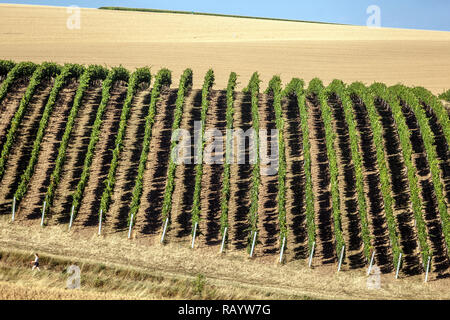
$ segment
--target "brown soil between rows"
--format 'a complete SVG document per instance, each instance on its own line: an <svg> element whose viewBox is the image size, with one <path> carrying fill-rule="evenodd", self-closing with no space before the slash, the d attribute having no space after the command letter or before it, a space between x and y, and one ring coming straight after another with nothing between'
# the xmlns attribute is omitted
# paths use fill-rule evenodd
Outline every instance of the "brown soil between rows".
<svg viewBox="0 0 450 320"><path fill-rule="evenodd" d="M65 128L73 103L78 85L78 81L73 81L60 90L52 112L49 118L48 124L41 143L37 162L34 169L34 172L29 182L27 191L18 208L18 215L22 218L33 219L37 219L41 217L41 208L43 204L45 195L50 182L50 176L53 171L59 148Z"/></svg>
<svg viewBox="0 0 450 320"><path fill-rule="evenodd" d="M288 230L288 235L286 245L286 257L288 260L297 259L305 259L308 255L308 236L306 218L306 198L305 187L306 181L305 176L303 144L303 138L304 132L302 131L299 107L297 97L295 96L282 100L282 106L284 125L284 131L286 163L286 219Z"/></svg>
<svg viewBox="0 0 450 320"><path fill-rule="evenodd" d="M393 270L393 262L392 249L390 245L390 239L389 232L384 204L384 200L382 192L379 167L377 157L377 153L372 131L369 116L366 107L360 97L352 94L351 99L352 99L357 131L362 161L362 173L364 177L364 190L368 212L369 227L372 240L371 244L374 248L375 252L374 259L374 264L380 267L381 272L388 273Z"/></svg>
<svg viewBox="0 0 450 320"><path fill-rule="evenodd" d="M110 93L110 97L106 105L103 116L99 134L99 138L96 144L90 168L89 176L85 187L77 217L74 222L74 226L81 227L98 225L99 219L100 201L105 187L105 183L109 170L115 146L115 140L119 126L123 104L127 94L127 83L118 80L112 87Z"/></svg>
<svg viewBox="0 0 450 320"><path fill-rule="evenodd" d="M390 175L392 193L394 201L393 210L396 221L398 238L403 255L402 270L408 274L416 274L423 271L417 233L414 223L415 218L410 197L410 189L407 177L407 171L402 152L396 124L390 107L383 99L375 98L375 106L381 118L386 157Z"/></svg>
<svg viewBox="0 0 450 320"><path fill-rule="evenodd" d="M15 82L7 93L5 97L0 104L0 149L1 151L6 140L7 133L11 125L11 121L14 116L26 91L29 82L27 78L22 78Z"/></svg>
<svg viewBox="0 0 450 320"><path fill-rule="evenodd" d="M401 101L402 109L404 115L410 132L410 139L413 151L412 158L417 171L418 185L420 189L420 196L422 203L422 211L426 227L426 232L429 245L432 251L432 266L435 272L440 273L448 271L450 264L439 211L439 206L435 191L424 143L418 122L414 113L408 105L403 101Z"/></svg>
<svg viewBox="0 0 450 320"><path fill-rule="evenodd" d="M362 231L360 211L356 186L356 174L351 151L349 130L344 111L341 98L334 93L327 99L333 113L332 121L333 129L337 136L335 143L335 147L338 165L338 179L340 199L341 217L341 224L345 245L345 259L343 264L348 264L350 268L360 268L364 266L366 262L364 254L364 244L362 236Z"/></svg>
<svg viewBox="0 0 450 320"><path fill-rule="evenodd" d="M160 231L162 224L162 206L167 177L167 172L169 161L172 131L172 126L174 117L175 105L178 89L162 89L160 97L156 106L156 114L155 121L153 125L149 151L147 158L146 167L143 178L143 186L139 209L136 215L136 220L134 228L134 232L139 236L146 235L155 235Z"/></svg>
<svg viewBox="0 0 450 320"><path fill-rule="evenodd" d="M276 121L275 110L273 104L273 96L264 94L259 94L259 106L258 110L260 127L260 132L265 131L267 134L267 139L260 135L260 183L258 193L258 243L255 249L255 255L274 254L278 252L281 245L279 237L278 202L278 180L279 158L278 133L271 131L276 129Z"/></svg>
<svg viewBox="0 0 450 320"><path fill-rule="evenodd" d="M182 142L179 142L179 149L177 165L175 172L174 188L172 198L172 209L170 215L170 228L168 232L168 237L170 240L185 239L190 236L192 229L192 224L191 215L195 183L194 145L194 137L195 133L194 126L194 121L201 121L201 106L202 94L201 90L192 90L185 100L185 104L182 121L179 128L186 130L191 136L189 141L185 141L186 145Z"/></svg>
<svg viewBox="0 0 450 320"><path fill-rule="evenodd" d="M5 171L0 183L0 214L10 213L15 190L20 182L21 176L28 164L30 158L34 140L39 127L41 116L49 97L52 86L53 80L51 81L44 81L38 86L25 111L25 114L20 124L10 151L5 167Z"/></svg>
<svg viewBox="0 0 450 320"><path fill-rule="evenodd" d="M68 223L70 219L72 200L72 196L75 191L82 172L84 161L88 146L93 124L96 116L96 111L101 101L102 86L99 80L90 86L86 91L84 95L76 118L74 124L68 145L66 151L66 158L63 165L59 183L55 191L55 195L53 205L48 209L51 217L49 224Z"/></svg>
<svg viewBox="0 0 450 320"><path fill-rule="evenodd" d="M212 91L210 99L210 103L207 111L206 124L205 149L204 154L201 197L201 215L199 225L199 242L205 245L217 245L221 243L220 225L221 209L222 185L225 159L226 125L226 112L227 106L226 95L226 91Z"/></svg>
<svg viewBox="0 0 450 320"><path fill-rule="evenodd" d="M315 196L314 201L316 243L316 247L314 255L318 256L322 264L334 263L336 260L336 254L334 226L332 211L331 186L330 180L329 163L328 159L324 124L321 113L318 97L316 95L307 97L306 103L309 111L308 124L310 135L310 142L311 146L310 151L312 156L311 161L311 169L313 192Z"/></svg>
<svg viewBox="0 0 450 320"><path fill-rule="evenodd" d="M234 156L230 169L230 193L228 219L229 221L228 241L234 249L242 249L247 248L250 224L249 226L248 216L251 204L250 199L250 195L252 184L251 178L252 176L252 166L249 162L249 142L246 138L244 153L237 152L238 148L233 150ZM248 93L236 93L234 105L234 112L233 129L241 129L245 132L252 127L251 102L251 95ZM236 139L233 144L237 146L241 144Z"/></svg>
<svg viewBox="0 0 450 320"><path fill-rule="evenodd" d="M134 186L138 171L139 163L145 131L145 124L150 102L151 95L149 90L141 90L136 93L131 106L130 115L124 137L123 142L123 148L120 155L118 165L116 170L115 183L111 198L111 204L107 216L107 220L104 228L105 233L124 230L127 226L130 205Z"/></svg>

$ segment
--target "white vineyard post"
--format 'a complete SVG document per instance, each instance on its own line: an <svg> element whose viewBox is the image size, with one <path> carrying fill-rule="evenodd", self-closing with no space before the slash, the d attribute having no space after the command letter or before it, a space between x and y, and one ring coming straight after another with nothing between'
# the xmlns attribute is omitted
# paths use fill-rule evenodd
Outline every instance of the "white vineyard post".
<svg viewBox="0 0 450 320"><path fill-rule="evenodd" d="M257 233L256 230L254 233L252 246L250 254L250 258L254 257L253 256L255 245Z"/></svg>
<svg viewBox="0 0 450 320"><path fill-rule="evenodd" d="M281 249L280 254L279 263L282 263L284 251L286 237L283 237L283 240Z"/></svg>
<svg viewBox="0 0 450 320"><path fill-rule="evenodd" d="M400 253L398 262L397 267L395 278L396 279L398 279L399 271L401 263L402 253Z"/></svg>
<svg viewBox="0 0 450 320"><path fill-rule="evenodd" d="M311 268L313 256L314 256L315 244L315 242L313 242L309 259L309 264L308 264L310 268Z"/></svg>
<svg viewBox="0 0 450 320"><path fill-rule="evenodd" d="M191 247L193 250L195 243L196 232L197 230L198 222L196 222L194 227L194 231L192 239Z"/></svg>
<svg viewBox="0 0 450 320"><path fill-rule="evenodd" d="M223 253L225 242L226 237L227 233L227 229L229 228L225 227L223 237L221 246L220 253Z"/></svg>
<svg viewBox="0 0 450 320"><path fill-rule="evenodd" d="M374 250L372 253L372 254L369 266L367 273L367 275L370 275L373 263L375 252Z"/></svg>
<svg viewBox="0 0 450 320"><path fill-rule="evenodd" d="M99 218L99 222L98 235L101 235L102 221L102 210L101 208Z"/></svg>
<svg viewBox="0 0 450 320"><path fill-rule="evenodd" d="M130 239L131 235L132 228L134 219L134 214L132 214L129 227L128 235L128 239Z"/></svg>
<svg viewBox="0 0 450 320"><path fill-rule="evenodd" d="M164 241L165 236L168 224L168 222L169 218L167 218L165 222L165 224L162 235L161 240L160 242L163 243Z"/></svg>
<svg viewBox="0 0 450 320"><path fill-rule="evenodd" d="M428 257L426 272L425 281L424 281L425 283L428 282L429 269L430 267L431 256Z"/></svg>
<svg viewBox="0 0 450 320"><path fill-rule="evenodd" d="M339 258L338 271L337 269L338 273L341 269L342 262L345 248L345 246L344 244L341 250L340 259Z"/></svg>
<svg viewBox="0 0 450 320"><path fill-rule="evenodd" d="M73 218L74 210L74 206L72 206L70 220L69 224L69 228L68 228L70 232L71 226L72 228Z"/></svg>
<svg viewBox="0 0 450 320"><path fill-rule="evenodd" d="M15 209L16 203L16 199L14 196L13 200L12 213L12 222L14 222L15 218Z"/></svg>
<svg viewBox="0 0 450 320"><path fill-rule="evenodd" d="M44 217L46 205L46 201L44 201L42 212L41 222L40 226L43 227L44 225Z"/></svg>

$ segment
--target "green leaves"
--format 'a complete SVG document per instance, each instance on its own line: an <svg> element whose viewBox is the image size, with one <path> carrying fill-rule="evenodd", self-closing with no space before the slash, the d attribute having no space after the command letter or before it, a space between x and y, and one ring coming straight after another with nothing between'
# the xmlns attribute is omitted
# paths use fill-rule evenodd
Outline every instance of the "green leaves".
<svg viewBox="0 0 450 320"><path fill-rule="evenodd" d="M7 134L7 137L0 156L0 179L2 178L5 171L5 166L18 129L30 102L38 86L43 79L48 79L54 77L60 73L61 67L53 63L44 62L44 63L37 67L34 72L27 89L11 122L10 128ZM34 69L34 64L25 63L24 64L20 64L13 68L10 73L14 73L10 78L5 80L5 82L11 79L10 84L17 75L23 75L28 73ZM1 99L1 92L0 97Z"/></svg>
<svg viewBox="0 0 450 320"><path fill-rule="evenodd" d="M172 82L170 70L163 68L157 73L151 95L151 99L145 124L145 131L142 149L139 163L138 172L133 190L128 221L130 224L132 216L135 220L140 204L140 200L143 189L143 178L152 135L152 130L155 119L156 111L156 105L159 99L161 90L164 86L169 87Z"/></svg>
<svg viewBox="0 0 450 320"><path fill-rule="evenodd" d="M443 188L440 178L440 174L435 143L435 138L428 122L428 120L424 110L420 104L420 102L414 94L413 90L407 88L404 86L399 85L389 88L389 91L404 101L413 111L417 119L422 137L424 143L432 178L433 183L438 203L445 239L447 243L447 247L450 247L450 230L448 210L444 199ZM425 228L420 228L418 232L422 233L421 237L427 238L427 234ZM419 96L424 93L422 91ZM423 212L424 216L427 212Z"/></svg>
<svg viewBox="0 0 450 320"><path fill-rule="evenodd" d="M296 96L300 115L303 149L304 162L305 180L305 192L306 214L308 237L308 250L310 251L314 242L316 237L314 215L314 196L312 184L311 163L311 155L310 148L308 120L309 115L306 103L306 93L304 89L304 81L295 77L286 87L282 94L286 96L291 95Z"/></svg>
<svg viewBox="0 0 450 320"><path fill-rule="evenodd" d="M284 126L283 115L281 105L281 100L283 95L281 89L281 80L279 76L274 76L269 83L266 93L274 95L273 105L275 110L276 126L278 133L279 166L278 173L278 213L279 217L280 239L287 238L288 234L286 219L286 184L285 186L286 178L286 160L284 136Z"/></svg>
<svg viewBox="0 0 450 320"><path fill-rule="evenodd" d="M179 87L177 95L177 99L175 103L175 110L174 119L172 127L173 132L179 128L182 119L183 111L183 106L186 94L191 89L192 85L193 77L193 73L191 69L186 69L183 73L180 79ZM172 196L174 188L174 181L176 168L176 164L171 155L168 168L167 179L164 196L162 210L162 217L164 222L169 216L172 208ZM171 154L177 145L177 141L172 141L171 146Z"/></svg>
<svg viewBox="0 0 450 320"><path fill-rule="evenodd" d="M209 98L210 90L214 83L214 73L212 69L209 69L205 76L202 90L202 94L201 127L201 135L199 139L197 154L198 158L196 166L195 186L194 191L192 214L192 226L199 222L200 218L200 205L201 185L203 170L203 161L204 139L206 122L206 118L207 112L209 105Z"/></svg>
<svg viewBox="0 0 450 320"><path fill-rule="evenodd" d="M0 60L0 76L4 76L8 74L11 69L15 66L15 62L14 62L10 60Z"/></svg>
<svg viewBox="0 0 450 320"><path fill-rule="evenodd" d="M22 77L29 78L34 72L38 66L31 62L22 62L16 65L8 71L8 69L12 66L11 63L3 62L2 67L1 66L3 72L8 72L6 79L2 83L0 87L0 102L3 100L14 81Z"/></svg>
<svg viewBox="0 0 450 320"><path fill-rule="evenodd" d="M343 82L339 80L335 80L329 85L328 89L329 93L335 92L341 100L344 111L346 122L348 126L351 151L351 156L354 166L356 181L356 187L358 195L358 202L359 212L361 220L362 234L364 245L364 252L367 259L370 259L370 246L371 248L370 232L368 226L367 211L367 207L364 195L364 179L362 171L362 161L359 149L359 138L357 134L356 123L353 113L353 105L348 92Z"/></svg>
<svg viewBox="0 0 450 320"><path fill-rule="evenodd" d="M424 230L425 226L421 212L422 210L422 204L419 196L418 181L416 174L416 170L412 160L412 148L410 140L410 132L407 125L398 100L395 97L391 91L387 90L387 88L384 84L374 83L370 88L374 95L382 99L388 103L391 109L398 131L403 157L407 171L408 181L410 190L412 206L417 224L417 228L419 232L419 239L422 250L423 257L423 261L426 261L429 254L429 248L424 235Z"/></svg>
<svg viewBox="0 0 450 320"><path fill-rule="evenodd" d="M151 78L150 69L146 67L136 70L131 76L128 86L127 95L123 105L121 115L118 132L117 132L113 154L107 178L104 183L106 185L102 195L100 207L102 214L102 220L109 208L110 201L114 187L115 181L115 175L119 160L120 153L123 146L123 141L131 109L133 98L138 88L141 83L146 83L150 84Z"/></svg>
<svg viewBox="0 0 450 320"><path fill-rule="evenodd" d="M338 180L338 171L336 151L334 146L336 135L333 130L332 121L332 112L327 101L327 90L325 89L321 80L317 78L310 81L308 89L308 93L317 95L319 100L322 118L325 129L326 142L330 173L330 178L332 201L332 205L334 225L334 229L337 245L336 249L339 253L344 243L341 227L339 191Z"/></svg>
<svg viewBox="0 0 450 320"><path fill-rule="evenodd" d="M367 110L373 135L374 143L376 149L377 163L380 174L381 189L384 201L384 205L389 233L394 259L394 265L397 265L398 259L400 253L399 242L396 230L396 222L393 213L393 200L391 191L391 187L385 153L384 146L383 129L380 117L375 107L374 102L375 98L373 93L366 88L361 82L355 82L348 87L348 92L351 94L356 94L363 102Z"/></svg>
<svg viewBox="0 0 450 320"><path fill-rule="evenodd" d="M259 125L258 102L259 89L260 83L259 75L256 71L252 76L250 80L249 84L245 91L250 92L251 96L251 102L252 124L255 134L255 144L254 146L256 150L255 154L256 158L256 162L253 166L252 175L252 184L250 200L251 201L250 210L248 216L249 223L250 227L250 232L248 236L248 244L247 249L250 250L252 242L252 233L258 231L257 224L258 226L258 197L260 181L260 164L259 141Z"/></svg>
<svg viewBox="0 0 450 320"><path fill-rule="evenodd" d="M77 215L85 187L89 177L91 165L96 145L99 139L100 130L103 116L105 110L110 97L110 92L114 82L122 80L127 82L129 78L129 72L122 67L117 67L110 70L106 78L102 84L102 99L96 113L96 118L94 122L90 137L90 139L83 166L83 170L75 192L72 199L72 204L74 208L74 219Z"/></svg>
<svg viewBox="0 0 450 320"><path fill-rule="evenodd" d="M448 90L439 95L439 99L446 100L444 101L450 102L450 90Z"/></svg>
<svg viewBox="0 0 450 320"><path fill-rule="evenodd" d="M90 65L80 77L79 85L75 95L74 101L67 121L66 126L58 152L58 155L56 159L55 167L50 178L50 183L46 193L47 205L45 214L47 213L53 203L54 195L56 189L60 181L60 177L66 157L66 153L75 121L85 93L91 83L96 80L104 80L108 74L108 70L103 67L96 65Z"/></svg>
<svg viewBox="0 0 450 320"><path fill-rule="evenodd" d="M223 180L222 184L221 199L221 215L220 219L221 223L221 234L223 235L226 227L228 227L228 216L230 193L230 163L229 159L232 148L232 136L227 134L226 139L226 157L224 165ZM230 73L227 89L227 98L226 121L226 125L227 129L233 129L233 125L234 103L234 91L236 86L237 78L237 74L233 72Z"/></svg>
<svg viewBox="0 0 450 320"><path fill-rule="evenodd" d="M35 164L37 163L41 144L47 125L60 91L63 87L70 79L77 78L81 75L84 70L82 66L74 64L66 64L62 69L60 74L56 77L55 82L45 107L39 124L39 128L35 139L28 164L22 176L18 187L15 193L17 203L19 203L27 191L28 184L34 171Z"/></svg>

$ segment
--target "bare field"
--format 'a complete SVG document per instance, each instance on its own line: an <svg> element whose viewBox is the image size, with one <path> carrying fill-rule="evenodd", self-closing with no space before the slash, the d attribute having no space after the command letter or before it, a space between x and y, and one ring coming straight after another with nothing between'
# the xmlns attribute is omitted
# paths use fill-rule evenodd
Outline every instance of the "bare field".
<svg viewBox="0 0 450 320"><path fill-rule="evenodd" d="M39 62L51 60L58 63L73 62L88 64L94 63L112 66L121 64L130 69L146 65L152 66L154 72L163 66L173 70L176 79L186 67L194 69L194 86L200 87L204 73L212 66L215 72L217 88L224 88L230 72L235 70L240 76L241 87L245 85L254 71L259 71L265 85L275 73L280 75L285 83L295 76L308 81L317 76L327 84L336 77L346 82L362 81L368 84L378 81L391 85L398 83L423 86L438 94L450 85L450 32L391 29L370 29L365 27L333 25L177 14L113 11L90 9L81 9L81 29L73 30L67 29L66 22L70 15L65 8L54 7L11 5L1 4L0 9L0 59L28 60Z"/></svg>

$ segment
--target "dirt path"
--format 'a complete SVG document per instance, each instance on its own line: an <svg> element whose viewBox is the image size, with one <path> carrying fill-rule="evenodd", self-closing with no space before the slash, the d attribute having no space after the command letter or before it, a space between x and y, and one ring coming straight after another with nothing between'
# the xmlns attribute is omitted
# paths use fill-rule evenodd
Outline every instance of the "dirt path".
<svg viewBox="0 0 450 320"><path fill-rule="evenodd" d="M164 89L157 104L155 122L152 129L152 134L143 181L143 187L139 210L136 215L136 222L134 228L136 234L142 235L155 234L160 231L162 224L162 218L161 213L163 200L167 177L167 170L169 162L171 140L173 119L174 119L175 102L177 98L178 89Z"/></svg>
<svg viewBox="0 0 450 320"><path fill-rule="evenodd" d="M41 217L41 209L48 186L50 182L50 176L53 171L61 140L64 133L66 123L72 107L78 85L78 81L73 81L63 88L61 90L56 101L41 143L38 159L32 176L28 185L28 189L18 208L18 214L21 218L36 219Z"/></svg>
<svg viewBox="0 0 450 320"><path fill-rule="evenodd" d="M20 178L26 167L30 158L34 140L38 129L41 116L47 102L52 86L52 82L42 82L37 88L35 93L31 99L25 113L17 132L5 167L5 171L2 179L0 183L0 214L10 213L15 190L20 182Z"/></svg>
<svg viewBox="0 0 450 320"><path fill-rule="evenodd" d="M354 164L352 159L349 130L341 100L336 94L332 94L329 98L328 103L332 110L333 116L332 120L334 131L337 135L335 146L337 157L339 174L338 177L340 200L341 216L341 226L346 247L345 252L345 263L348 263L350 268L360 268L364 266L366 262L364 254L364 244L362 234L361 218L359 212L358 196L356 186L356 176Z"/></svg>
<svg viewBox="0 0 450 320"><path fill-rule="evenodd" d="M312 157L311 162L311 170L313 186L313 191L315 196L314 200L316 243L316 253L320 258L321 263L326 264L336 262L336 255L334 225L333 221L330 176L325 134L325 128L322 119L320 106L317 96L309 96L306 102L310 113L308 119L308 125L310 134L311 152Z"/></svg>
<svg viewBox="0 0 450 320"><path fill-rule="evenodd" d="M22 78L14 83L11 88L11 89L7 94L0 104L0 149L2 151L3 145L6 141L6 136L11 124L10 124L13 117L20 104L21 100L24 95L28 85L28 79Z"/></svg>
<svg viewBox="0 0 450 320"><path fill-rule="evenodd" d="M151 95L149 90L141 90L135 94L130 112L130 116L125 133L122 150L116 172L114 189L111 198L111 203L104 230L105 233L119 231L126 229L127 225L127 221L132 194L133 189L137 175L145 130L145 118L147 115Z"/></svg>
<svg viewBox="0 0 450 320"><path fill-rule="evenodd" d="M172 241L176 238L184 238L190 236L192 227L191 218L195 180L194 147L193 143L189 143L188 147L184 149L186 152L180 161L185 161L185 164L178 164L175 173L174 189L172 199L171 226L168 235ZM191 136L191 141L194 142L194 121L200 121L201 117L201 90L192 90L186 98L182 121L180 127L188 131Z"/></svg>
<svg viewBox="0 0 450 320"><path fill-rule="evenodd" d="M85 93L76 118L68 146L66 152L66 159L63 167L59 184L55 191L54 203L49 212L54 217L48 224L63 223L68 223L70 218L70 214L72 202L72 195L75 191L82 172L84 161L84 157L86 153L93 124L95 120L96 112L101 100L102 87L100 82L96 82L88 88Z"/></svg>
<svg viewBox="0 0 450 320"><path fill-rule="evenodd" d="M116 135L118 130L123 103L126 97L127 91L127 84L121 81L115 83L111 89L110 97L105 109L99 135L99 139L96 145L88 179L81 202L79 211L76 219L74 225L82 228L86 226L93 226L98 225L100 205L100 201L105 187L104 182L107 177L112 158Z"/></svg>
<svg viewBox="0 0 450 320"><path fill-rule="evenodd" d="M284 125L284 135L286 151L286 163L287 167L286 171L286 217L289 233L286 246L288 249L286 254L294 259L302 259L308 257L308 237L306 219L305 171L304 170L303 134L301 126L299 109L297 97L290 97L282 100L282 106Z"/></svg>
<svg viewBox="0 0 450 320"><path fill-rule="evenodd" d="M432 259L432 264L434 271L439 273L448 271L450 264L439 211L439 206L435 191L424 143L417 119L411 108L402 100L402 111L405 117L409 129L411 133L410 139L413 150L412 157L416 168L422 204L424 210L423 215L426 226L429 244L433 254Z"/></svg>
<svg viewBox="0 0 450 320"><path fill-rule="evenodd" d="M430 127L435 137L434 141L440 166L440 175L444 193L446 199L447 209L450 209L450 151L445 136L442 126L439 121L433 109L427 105L423 103L423 106L427 115ZM450 107L449 109L448 109L450 114Z"/></svg>
<svg viewBox="0 0 450 320"><path fill-rule="evenodd" d="M275 110L273 104L273 96L262 94L259 95L259 106L258 110L260 125L260 130L265 130L267 133L267 139L260 139L260 156L261 160L260 171L260 181L258 201L258 226L259 234L258 238L260 243L255 247L255 255L274 254L278 252L281 245L279 242L279 235L278 204L277 198L278 194L278 170L279 166L278 141L278 136L275 131L274 135L271 130L276 130L276 123Z"/></svg>
<svg viewBox="0 0 450 320"><path fill-rule="evenodd" d="M390 173L391 185L394 201L394 215L396 219L398 235L403 254L403 270L407 273L415 274L421 272L422 268L421 259L419 249L419 244L416 231L414 227L414 214L412 208L410 197L410 190L407 178L407 172L402 153L397 128L389 105L383 100L376 98L375 104L382 121L386 156Z"/></svg>
<svg viewBox="0 0 450 320"><path fill-rule="evenodd" d="M359 146L362 153L362 158L365 194L368 211L369 225L372 238L372 245L375 250L375 263L383 273L390 273L393 269L393 261L392 250L390 243L389 231L387 222L381 185L380 175L375 146L369 116L366 107L361 99L355 95L352 95L353 107L359 140Z"/></svg>
<svg viewBox="0 0 450 320"><path fill-rule="evenodd" d="M249 162L249 142L246 136L244 152L238 152L239 146L244 142L234 138L233 144L234 146L234 156L230 171L230 196L228 217L229 223L229 234L228 239L234 249L243 249L247 247L247 241L249 225L248 216L250 208L250 201L252 166ZM244 134L248 129L252 128L251 101L251 94L236 93L234 107L234 115L233 128L236 130L242 129Z"/></svg>
<svg viewBox="0 0 450 320"><path fill-rule="evenodd" d="M206 141L202 180L201 205L201 214L199 226L200 237L199 240L206 245L217 245L221 243L220 227L221 205L221 198L223 175L225 159L226 121L226 110L227 106L226 95L226 91L211 91L210 104L207 112L206 125L206 133L211 132L210 139ZM221 139L211 130L218 130L217 134L221 132ZM221 144L222 148L213 148L216 143ZM214 138L215 144L211 144Z"/></svg>

